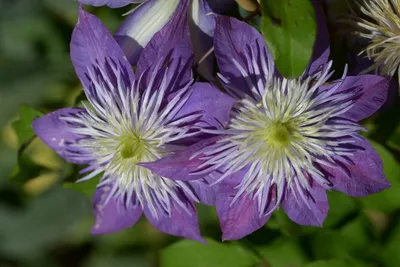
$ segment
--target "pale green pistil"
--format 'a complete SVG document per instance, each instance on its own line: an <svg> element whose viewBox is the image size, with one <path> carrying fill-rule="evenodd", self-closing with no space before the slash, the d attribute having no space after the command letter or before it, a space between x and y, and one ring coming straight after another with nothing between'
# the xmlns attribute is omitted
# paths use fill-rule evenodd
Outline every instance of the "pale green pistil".
<svg viewBox="0 0 400 267"><path fill-rule="evenodd" d="M290 143L290 131L289 126L281 123L274 123L268 128L270 129L266 129L267 133L267 141L271 144L280 147L287 147Z"/></svg>
<svg viewBox="0 0 400 267"><path fill-rule="evenodd" d="M267 126L255 132L254 133L255 140L263 141L267 147L273 147L276 149L281 149L285 148L289 146L294 137L293 134L294 130L289 123L273 122Z"/></svg>
<svg viewBox="0 0 400 267"><path fill-rule="evenodd" d="M132 158L140 159L144 152L146 148L146 145L144 140L134 135L128 137L126 137L121 140L121 152L120 152L123 159L127 159Z"/></svg>

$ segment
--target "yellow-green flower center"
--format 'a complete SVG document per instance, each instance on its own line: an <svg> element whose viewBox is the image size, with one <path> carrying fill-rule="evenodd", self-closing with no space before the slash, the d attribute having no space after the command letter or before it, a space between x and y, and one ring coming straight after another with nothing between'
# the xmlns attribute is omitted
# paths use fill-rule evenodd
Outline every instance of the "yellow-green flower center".
<svg viewBox="0 0 400 267"><path fill-rule="evenodd" d="M123 159L130 159L130 158L134 160L136 159L140 159L146 149L146 141L141 138L133 134L132 134L121 139L121 148L120 152Z"/></svg>
<svg viewBox="0 0 400 267"><path fill-rule="evenodd" d="M249 142L251 143L256 142L260 142L264 143L263 148L264 153L272 149L276 151L277 150L281 150L289 147L292 141L295 141L296 137L296 129L292 124L288 122L283 122L277 121L275 122L270 122L265 125L261 128L252 132L249 137Z"/></svg>
<svg viewBox="0 0 400 267"><path fill-rule="evenodd" d="M267 142L276 147L286 147L290 144L291 130L288 124L285 124L280 122L276 122L276 123L271 124L269 128L265 130L267 131L266 140Z"/></svg>

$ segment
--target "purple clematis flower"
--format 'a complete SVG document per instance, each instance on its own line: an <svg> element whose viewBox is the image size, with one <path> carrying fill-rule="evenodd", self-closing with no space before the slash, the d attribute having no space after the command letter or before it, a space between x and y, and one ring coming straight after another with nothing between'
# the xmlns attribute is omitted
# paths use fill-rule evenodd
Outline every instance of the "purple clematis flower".
<svg viewBox="0 0 400 267"><path fill-rule="evenodd" d="M346 70L341 79L330 82L332 74L329 58L329 38L320 14L316 13L319 21L318 36L312 61L303 76L297 79L285 79L278 73L262 36L252 27L233 18L217 16L214 40L216 57L221 72L219 76L225 88L237 101L230 113L230 119L226 129L206 131L216 136L180 152L144 166L159 174L189 181L211 173L219 187L216 205L224 240L239 239L262 227L277 208L282 207L291 220L302 225L321 226L329 210L326 190L338 190L351 196L360 197L380 191L390 186L383 173L382 163L378 154L359 132L365 129L357 123L374 113L385 101L389 79L374 75L346 76Z"/></svg>
<svg viewBox="0 0 400 267"><path fill-rule="evenodd" d="M199 74L209 80L213 80L214 58L209 56L204 59L203 58L212 47L212 38L215 27L215 18L212 14L213 11L218 12L222 12L230 8L235 4L235 0L189 0L190 4L189 9L185 8L187 0L145 0L141 1L127 0L78 0L82 3L96 6L107 5L111 7L120 7L133 3L144 2L133 10L129 16L116 31L115 38L120 45L127 56L132 65L136 65L142 50L147 44L155 33L161 29L172 17L181 16L185 12L187 12L190 29L192 42L194 47L195 61L200 63L197 70Z"/></svg>
<svg viewBox="0 0 400 267"><path fill-rule="evenodd" d="M88 180L100 174L103 175L93 198L94 206L95 224L92 230L93 235L118 231L134 225L142 214L159 230L169 234L202 241L199 230L194 202L199 202L211 205L215 203L215 196L204 180L190 181L177 181L168 179L138 165L139 162L153 161L173 152L181 150L198 131L193 129L201 126L218 128L219 122L227 119L227 115L233 101L208 83L192 83L191 65L193 56L185 17L170 21L160 32L155 35L143 52L137 66L136 75L121 49L103 24L94 16L79 8L79 19L72 36L71 45L71 58L77 74L81 81L89 103L83 108L64 108L48 114L34 121L33 128L36 134L49 146L69 162L88 165L82 172L88 174L80 180ZM216 111L211 113L208 109Z"/></svg>

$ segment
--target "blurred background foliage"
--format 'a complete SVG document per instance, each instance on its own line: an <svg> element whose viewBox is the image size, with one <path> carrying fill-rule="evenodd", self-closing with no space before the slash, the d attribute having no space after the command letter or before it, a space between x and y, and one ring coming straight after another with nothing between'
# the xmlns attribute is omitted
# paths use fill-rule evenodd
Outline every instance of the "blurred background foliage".
<svg viewBox="0 0 400 267"><path fill-rule="evenodd" d="M381 193L360 199L352 198L337 192L329 193L330 211L323 228L301 227L291 222L281 210L275 213L265 227L240 241L220 242L220 232L214 208L198 205L199 221L203 235L207 237L207 245L165 235L157 231L144 218L135 226L122 232L103 236L92 236L88 233L93 222L90 199L96 180L86 182L78 185L73 183L78 177L76 166L66 163L34 136L30 126L33 118L60 107L75 105L81 94L81 87L74 73L68 52L69 39L76 20L77 2L70 0L0 0L0 220L0 267L80 267L156 267L375 267L400 267L400 175L399 154L400 150L399 103L398 98L391 99L381 112L363 123L369 130L368 136L382 157L386 174L393 187ZM331 1L325 5L326 16L331 20L332 57L336 62L340 73L346 60L351 38L340 33L335 25L336 15L345 11L344 1ZM115 30L123 19L122 14L129 11L129 7L125 9L91 8L87 9L101 18L111 31ZM246 12L236 9L230 14L246 16ZM250 23L256 24L260 17L254 17Z"/></svg>

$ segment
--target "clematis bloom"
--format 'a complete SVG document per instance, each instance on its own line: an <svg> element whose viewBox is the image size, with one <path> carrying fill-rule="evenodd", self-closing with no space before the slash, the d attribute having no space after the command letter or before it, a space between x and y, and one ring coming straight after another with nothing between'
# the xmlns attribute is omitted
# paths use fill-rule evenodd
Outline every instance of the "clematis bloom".
<svg viewBox="0 0 400 267"><path fill-rule="evenodd" d="M346 76L346 70L340 80L331 81L332 72L329 57L329 39L320 14L316 14L319 21L317 41L312 61L303 76L297 79L285 79L278 73L262 36L252 27L233 18L218 16L214 38L215 52L220 71L219 78L230 95L237 101L230 113L228 125L224 129L206 131L217 136L201 142L185 150L152 163L142 165L159 174L188 181L211 174L218 189L216 205L224 240L239 239L262 227L277 208L282 207L290 219L299 224L321 226L329 210L326 190L337 190L356 197L372 194L390 186L384 175L380 157L370 144L358 132L365 130L358 122L374 113L385 101L389 82L387 78L374 75Z"/></svg>
<svg viewBox="0 0 400 267"><path fill-rule="evenodd" d="M371 67L365 70L366 73L372 70L383 75L392 77L397 74L400 80L400 37L399 32L400 26L400 15L399 17L400 7L398 1L388 0L369 0L371 1L356 2L362 14L362 17L354 14L344 21L355 27L354 28L354 33L358 36L368 41L369 43L361 53L366 55L373 63Z"/></svg>
<svg viewBox="0 0 400 267"><path fill-rule="evenodd" d="M203 180L187 182L168 179L138 165L139 162L153 161L183 148L198 131L199 124L212 125L223 119L218 112L227 113L232 101L208 83L193 83L191 67L193 56L185 17L170 21L150 42L141 55L135 75L129 62L121 49L103 24L94 16L79 8L79 19L72 36L71 45L71 58L89 103L82 108L62 108L33 121L33 128L38 137L69 162L87 165L81 172L87 174L80 180L87 180L102 174L93 199L95 222L92 234L102 234L121 230L134 225L143 213L156 228L166 233L196 240L202 241L198 226L194 201L214 205L215 195ZM216 110L216 104L220 110L214 114L204 111L203 107Z"/></svg>

